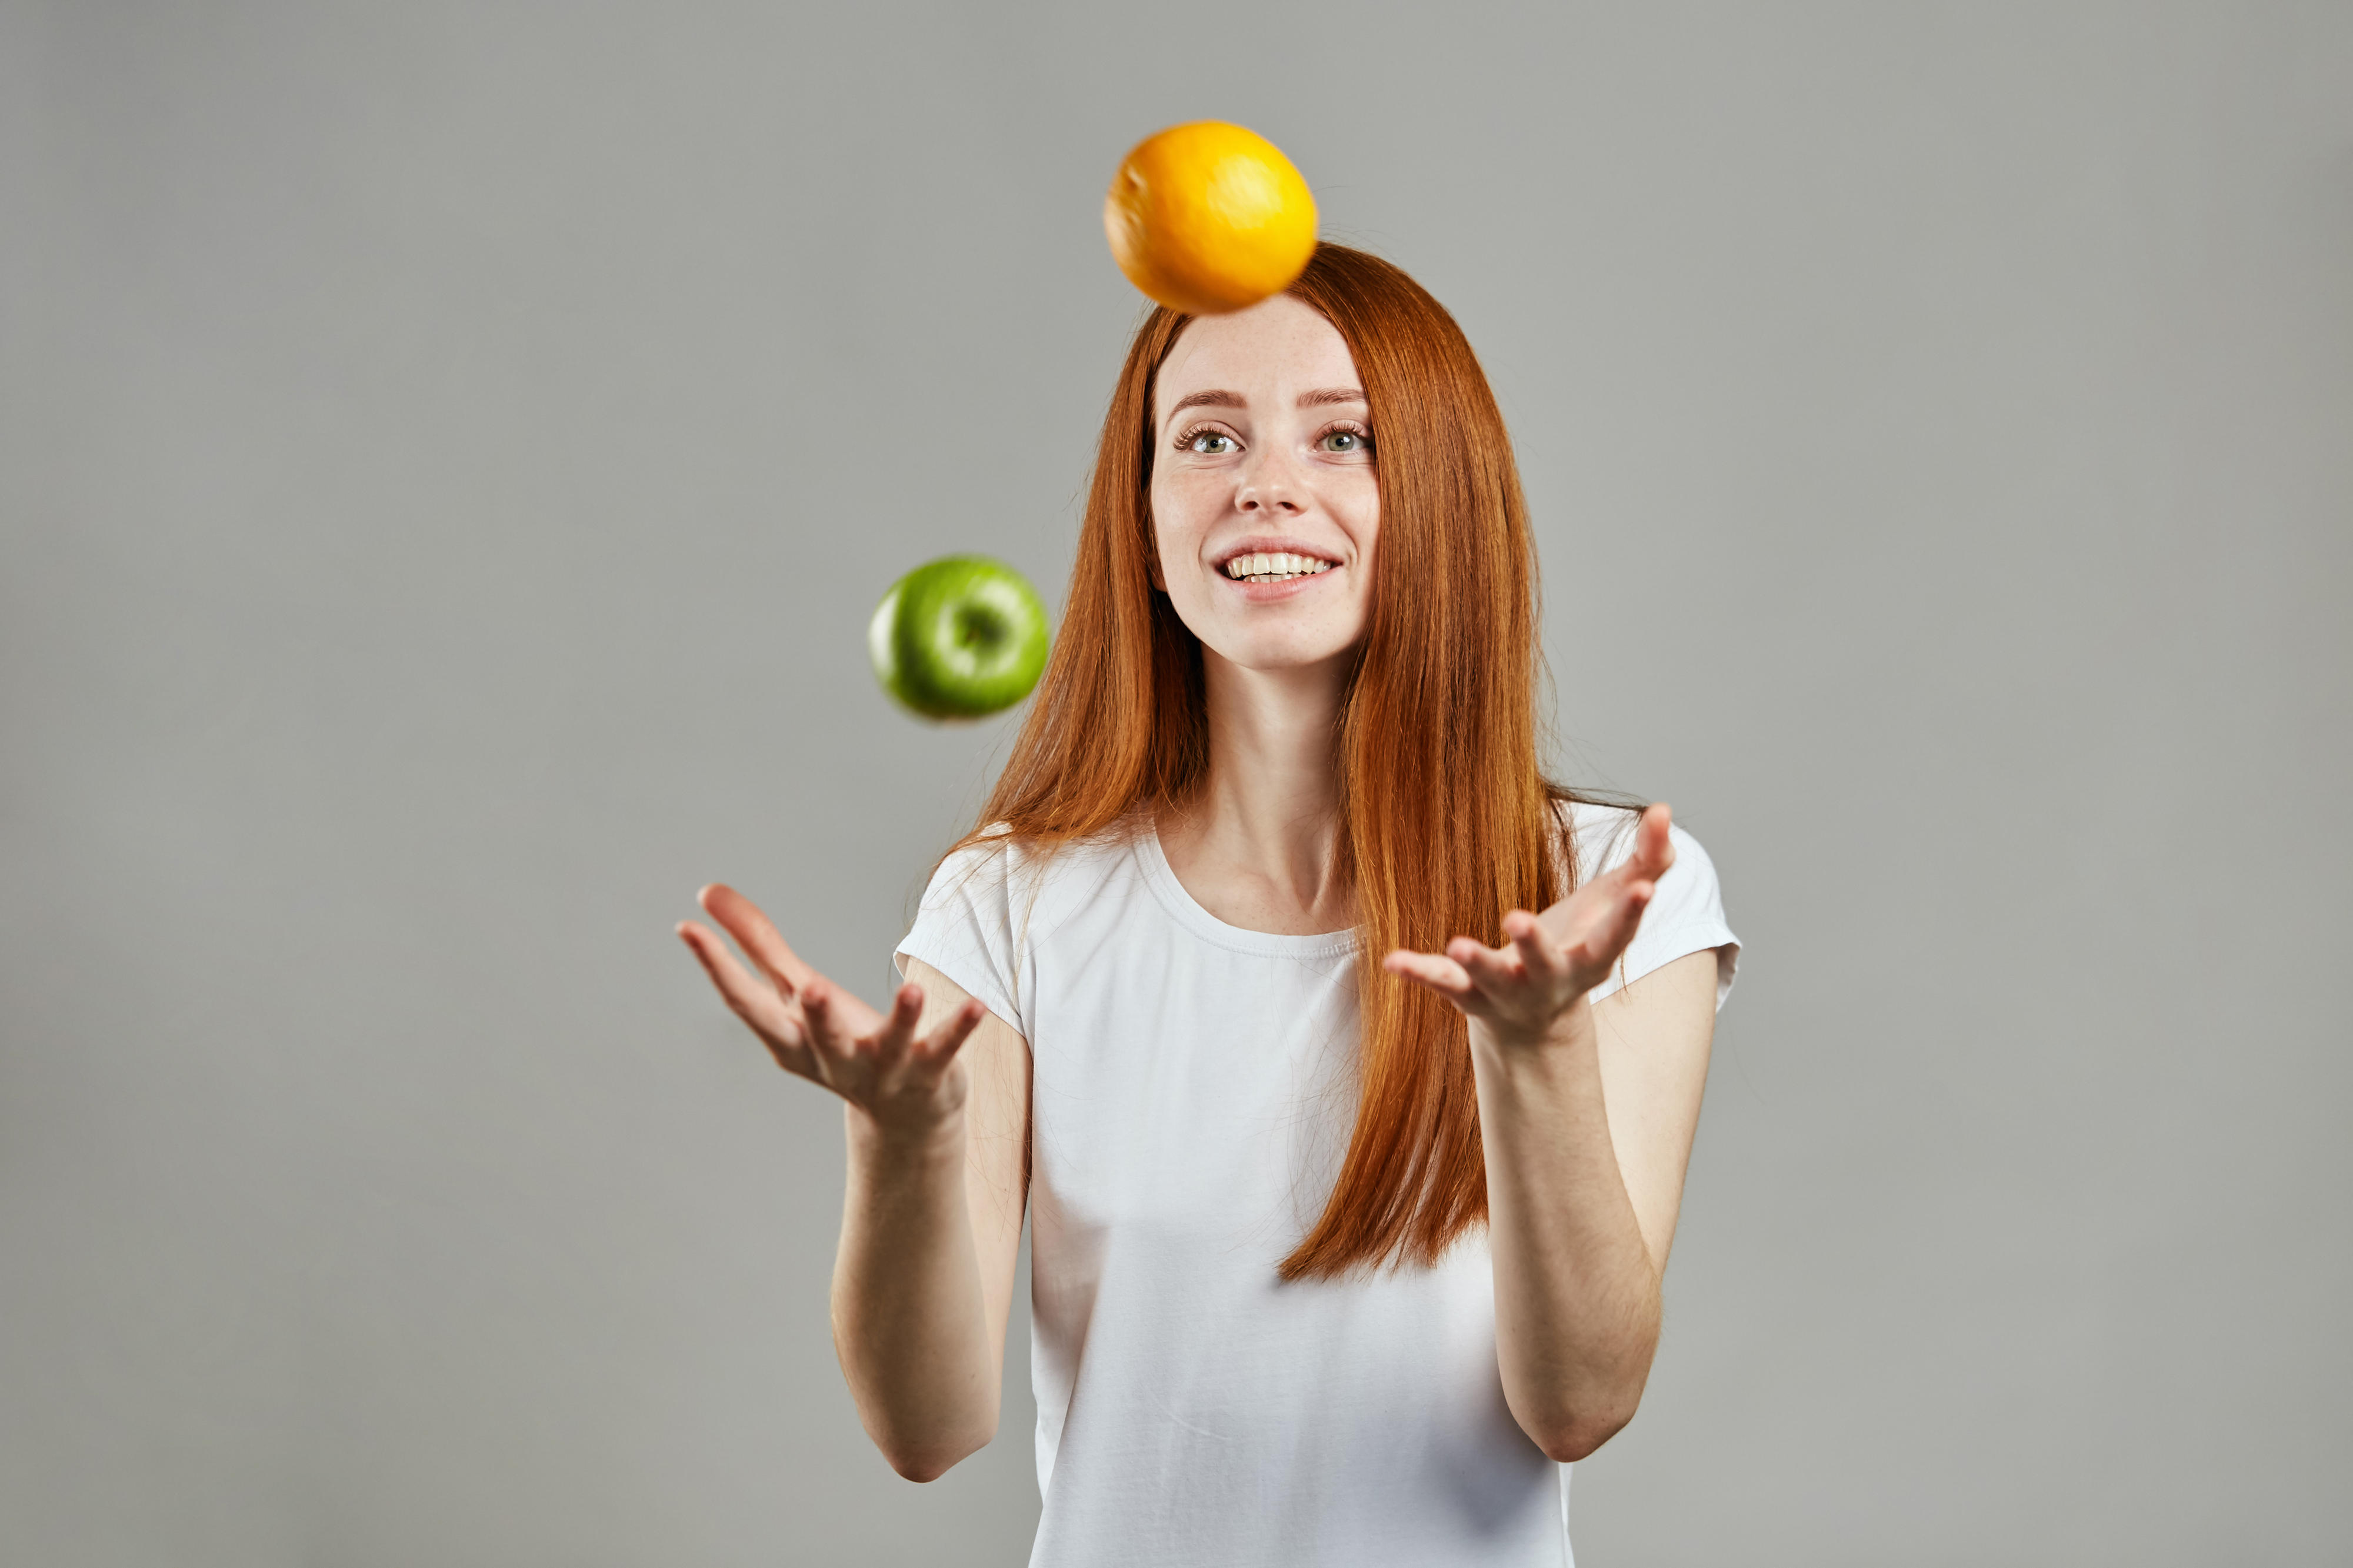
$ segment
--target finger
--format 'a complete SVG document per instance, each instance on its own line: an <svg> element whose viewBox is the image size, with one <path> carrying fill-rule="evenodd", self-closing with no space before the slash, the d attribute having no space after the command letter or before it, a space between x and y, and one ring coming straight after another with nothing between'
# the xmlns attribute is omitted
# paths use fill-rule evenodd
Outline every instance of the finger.
<svg viewBox="0 0 2353 1568"><path fill-rule="evenodd" d="M902 984L894 994L888 1013L868 1044L885 1060L893 1060L904 1055L914 1041L916 1028L921 1017L924 998L921 986L910 982Z"/></svg>
<svg viewBox="0 0 2353 1568"><path fill-rule="evenodd" d="M1516 954L1509 950L1490 949L1469 937L1457 937L1448 944L1447 954L1462 967L1473 984L1488 994L1497 994L1524 982L1525 977L1519 965Z"/></svg>
<svg viewBox="0 0 2353 1568"><path fill-rule="evenodd" d="M1532 979L1551 979L1564 975L1567 969L1567 954L1560 945L1554 942L1535 916L1525 910L1513 910L1504 918L1504 928L1525 975Z"/></svg>
<svg viewBox="0 0 2353 1568"><path fill-rule="evenodd" d="M1568 950L1572 963L1598 979L1621 956L1638 931L1641 920L1655 892L1655 885L1646 880L1630 884L1620 896Z"/></svg>
<svg viewBox="0 0 2353 1568"><path fill-rule="evenodd" d="M674 930L705 968L706 973L726 1001L739 1011L766 1016L768 1010L761 1004L776 1000L775 988L751 974L716 934L694 921L681 921Z"/></svg>
<svg viewBox="0 0 2353 1568"><path fill-rule="evenodd" d="M807 1034L812 1050L837 1060L848 1058L858 1052L856 1020L845 1016L847 1000L828 982L812 971L804 984L797 999L807 1023Z"/></svg>
<svg viewBox="0 0 2353 1568"><path fill-rule="evenodd" d="M1477 988L1461 964L1447 957L1398 948L1387 955L1382 963L1385 970L1422 985L1458 1004L1479 997Z"/></svg>
<svg viewBox="0 0 2353 1568"><path fill-rule="evenodd" d="M713 883L698 891L698 903L733 936L752 961L769 974L784 995L794 995L804 986L815 973L796 954L764 912L747 898L726 885Z"/></svg>
<svg viewBox="0 0 2353 1568"><path fill-rule="evenodd" d="M1674 855L1672 841L1672 807L1660 802L1646 808L1638 823L1635 848L1621 869L1630 880L1638 879L1654 881L1672 865Z"/></svg>
<svg viewBox="0 0 2353 1568"><path fill-rule="evenodd" d="M954 1014L918 1046L918 1050L928 1059L944 1064L954 1058L972 1036L987 1015L987 1008L976 999L967 999Z"/></svg>
<svg viewBox="0 0 2353 1568"><path fill-rule="evenodd" d="M716 934L691 921L679 923L677 932L701 963L728 1006L762 1037L783 1067L798 1073L807 1070L807 1037L776 988L746 972Z"/></svg>

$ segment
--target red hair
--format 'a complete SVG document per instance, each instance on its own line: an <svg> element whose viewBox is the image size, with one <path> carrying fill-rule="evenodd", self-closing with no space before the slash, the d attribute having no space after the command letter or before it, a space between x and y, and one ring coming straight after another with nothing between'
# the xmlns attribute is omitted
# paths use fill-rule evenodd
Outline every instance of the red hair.
<svg viewBox="0 0 2353 1568"><path fill-rule="evenodd" d="M1357 909L1362 1034L1359 1110L1341 1168L1321 1218L1282 1266L1285 1278L1329 1278L1400 1258L1427 1266L1487 1214L1473 1073L1463 1017L1439 996L1383 972L1377 960L1394 947L1436 952L1458 933L1497 943L1504 912L1550 905L1576 878L1574 846L1558 808L1569 793L1546 779L1539 762L1535 574L1525 503L1502 414L1469 342L1448 311L1400 269L1366 252L1323 244L1289 292L1329 318L1345 340L1363 384L1375 436L1381 514L1368 622L1335 733L1342 867ZM1107 411L1060 628L1025 722L967 845L1006 836L1050 847L1113 829L1134 814L1183 804L1206 779L1209 757L1200 645L1152 581L1155 549L1149 509L1155 375L1189 317L1157 308L1136 331Z"/></svg>

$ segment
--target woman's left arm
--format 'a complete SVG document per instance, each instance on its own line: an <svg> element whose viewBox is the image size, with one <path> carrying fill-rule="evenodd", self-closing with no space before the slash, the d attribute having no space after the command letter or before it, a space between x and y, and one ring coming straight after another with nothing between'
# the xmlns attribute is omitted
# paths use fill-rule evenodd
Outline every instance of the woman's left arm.
<svg viewBox="0 0 2353 1568"><path fill-rule="evenodd" d="M1634 1415L1660 1333L1661 1287L1704 1088L1715 1016L1716 961L1712 950L1682 956L1595 1005L1587 999L1624 952L1672 857L1666 807L1644 813L1630 858L1538 916L1515 910L1503 922L1509 945L1495 949L1457 937L1444 955L1391 952L1385 967L1442 994L1468 1016L1485 1160L1501 1379L1514 1417L1547 1455L1565 1463L1588 1456Z"/></svg>

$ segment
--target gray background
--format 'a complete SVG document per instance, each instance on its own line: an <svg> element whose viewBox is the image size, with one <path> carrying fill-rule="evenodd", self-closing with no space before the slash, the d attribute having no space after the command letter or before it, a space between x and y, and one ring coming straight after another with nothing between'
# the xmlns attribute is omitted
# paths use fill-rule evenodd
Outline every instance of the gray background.
<svg viewBox="0 0 2353 1568"><path fill-rule="evenodd" d="M887 709L863 665L864 617L899 571L950 549L999 552L1060 599L1091 442L1138 302L1104 255L1098 193L1133 140L1178 119L1235 118L1283 144L1316 185L1329 233L1391 255L1457 310L1504 399L1539 523L1567 773L1671 800L1715 855L1749 967L1724 1021L1654 1379L1640 1421L1577 1474L1576 1536L1588 1565L2353 1561L2353 1279L2347 1248L2348 554L2353 554L2353 6L2326 5L1152 6L7 4L0 34L0 1560L48 1564L622 1564L1018 1563L1035 1514L1021 1341L1000 1441L932 1488L898 1482L862 1438L831 1360L824 1295L840 1188L839 1116L737 1033L668 930L709 878L747 888L822 966L871 994L931 858L966 820L1010 727L926 730Z"/></svg>

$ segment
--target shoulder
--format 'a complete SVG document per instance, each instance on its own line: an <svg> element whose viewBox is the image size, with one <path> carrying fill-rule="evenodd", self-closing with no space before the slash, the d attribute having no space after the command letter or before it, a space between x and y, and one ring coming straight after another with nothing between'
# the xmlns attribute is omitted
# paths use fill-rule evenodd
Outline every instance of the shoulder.
<svg viewBox="0 0 2353 1568"><path fill-rule="evenodd" d="M924 913L952 910L997 918L997 921L1034 932L1039 922L1053 923L1071 908L1085 902L1095 889L1133 865L1133 833L1124 829L1060 843L1043 843L1011 834L1003 824L991 824L944 858L933 873L921 902Z"/></svg>
<svg viewBox="0 0 2353 1568"><path fill-rule="evenodd" d="M1674 862L1661 879L1618 978L1604 990L1614 989L1687 953L1713 949L1718 956L1718 1005L1729 993L1737 964L1739 942L1726 921L1720 879L1715 861L1698 837L1678 824L1670 829ZM1581 883L1611 872L1631 854L1640 808L1604 803L1577 801L1562 803L1563 819L1571 831L1577 856L1577 880Z"/></svg>
<svg viewBox="0 0 2353 1568"><path fill-rule="evenodd" d="M926 963L981 1002L1027 1041L1032 1035L1037 944L1132 859L1126 838L1116 836L1055 845L1037 844L1007 832L999 825L985 829L944 857L931 877L911 929L898 945L899 953Z"/></svg>
<svg viewBox="0 0 2353 1568"><path fill-rule="evenodd" d="M1578 799L1558 803L1559 816L1572 836L1577 856L1577 880L1580 883L1615 869L1630 855L1642 806ZM1675 863L1662 881L1676 880L1679 884L1703 882L1713 888L1717 883L1715 863L1697 837L1679 823L1671 826L1671 840L1675 850Z"/></svg>

